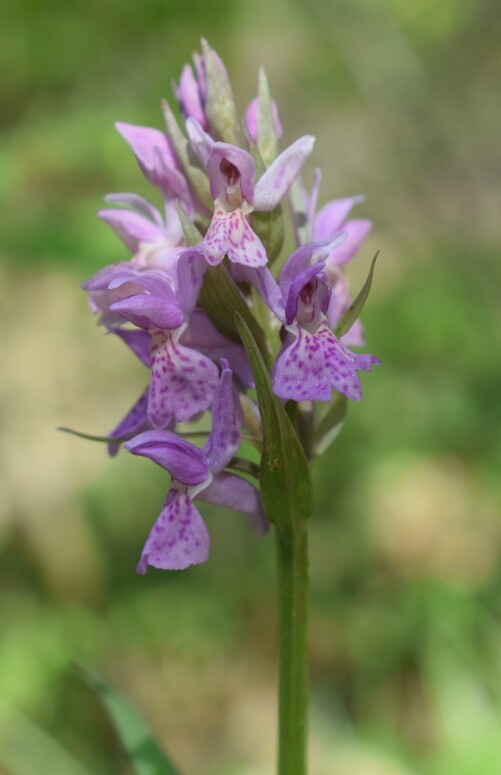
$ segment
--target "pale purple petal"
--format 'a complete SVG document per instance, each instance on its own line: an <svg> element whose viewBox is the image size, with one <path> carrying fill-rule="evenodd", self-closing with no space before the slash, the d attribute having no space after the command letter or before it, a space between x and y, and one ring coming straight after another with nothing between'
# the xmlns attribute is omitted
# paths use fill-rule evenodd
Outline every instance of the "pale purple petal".
<svg viewBox="0 0 501 775"><path fill-rule="evenodd" d="M236 475L224 471L215 476L210 485L197 495L197 499L214 505L226 507L245 515L252 530L260 537L267 534L269 525L264 513L261 498L258 490L246 480Z"/></svg>
<svg viewBox="0 0 501 775"><path fill-rule="evenodd" d="M134 193L119 193L106 194L104 198L106 202L123 205L131 207L157 224L159 228L163 230L165 226L163 219L156 207L148 200L144 197Z"/></svg>
<svg viewBox="0 0 501 775"><path fill-rule="evenodd" d="M236 343L225 338L213 325L203 310L196 309L191 313L188 326L180 338L181 344L193 348L210 357L217 362L222 358L227 359L233 372L245 387L250 387L254 385L251 367L244 348Z"/></svg>
<svg viewBox="0 0 501 775"><path fill-rule="evenodd" d="M119 272L117 271L109 283L109 289L115 289L126 283L132 283L139 289L164 299L170 303L174 303L175 297L172 286L172 278L162 270L139 268L134 265L128 264Z"/></svg>
<svg viewBox="0 0 501 775"><path fill-rule="evenodd" d="M94 314L101 313L99 324L111 329L127 321L119 312L109 311L112 304L131 295L140 293L142 289L134 282L136 275L131 269L130 261L105 267L83 284L82 288L90 293L89 303ZM118 287L110 289L109 286L116 278L126 276L132 279L120 283Z"/></svg>
<svg viewBox="0 0 501 775"><path fill-rule="evenodd" d="M216 141L206 132L204 130L200 122L194 118L189 118L186 122L186 130L190 140L191 145L198 157L204 169L206 169L210 154Z"/></svg>
<svg viewBox="0 0 501 775"><path fill-rule="evenodd" d="M180 306L186 313L190 313L196 305L198 297L207 269L207 263L202 252L199 248L195 247L184 251L180 254L177 266L177 296Z"/></svg>
<svg viewBox="0 0 501 775"><path fill-rule="evenodd" d="M116 335L126 344L145 366L151 367L150 342L150 335L146 331L140 330L141 331L122 328L117 328L112 332Z"/></svg>
<svg viewBox="0 0 501 775"><path fill-rule="evenodd" d="M361 247L372 227L372 221L364 219L350 220L343 224L343 233L347 233L347 237L343 244L336 248L331 254L327 260L326 265L326 272L329 277L329 267L343 266L351 260Z"/></svg>
<svg viewBox="0 0 501 775"><path fill-rule="evenodd" d="M208 477L209 473L204 454L202 450L176 434L168 431L155 429L147 431L124 443L124 447L133 454L149 458L169 472L174 479L186 485L198 485L204 482Z"/></svg>
<svg viewBox="0 0 501 775"><path fill-rule="evenodd" d="M148 411L149 419L153 427L161 428L167 426L173 417L177 422L186 422L198 413L208 408L212 402L219 378L218 370L214 363L204 355L173 341L172 337L157 331L152 337L152 374L149 393Z"/></svg>
<svg viewBox="0 0 501 775"><path fill-rule="evenodd" d="M315 217L313 239L318 240L324 240L329 238L335 232L342 228L346 218L354 205L364 201L364 195L355 196L331 201L324 206Z"/></svg>
<svg viewBox="0 0 501 775"><path fill-rule="evenodd" d="M204 128L208 128L208 123L201 97L199 85L194 75L191 65L187 64L183 68L180 79L179 87L175 88L175 94L180 106L183 116L187 119L192 118L197 120Z"/></svg>
<svg viewBox="0 0 501 775"><path fill-rule="evenodd" d="M267 263L266 251L259 237L254 233L249 225L241 208L229 213L220 208L216 208L211 224L203 241L199 246L209 264L215 265L221 262L226 253L230 261L248 266L256 267L263 266Z"/></svg>
<svg viewBox="0 0 501 775"><path fill-rule="evenodd" d="M115 126L131 148L144 174L153 185L162 186L165 181L165 168L175 169L178 165L176 159L166 135L158 129L133 125L121 122L117 122Z"/></svg>
<svg viewBox="0 0 501 775"><path fill-rule="evenodd" d="M211 194L214 200L221 198L226 202L228 186L233 186L225 171L225 163L234 166L239 174L238 181L234 184L239 186L242 196L248 203L252 205L256 170L255 164L251 155L242 149L227 143L216 142L212 148L207 163L207 169L209 177Z"/></svg>
<svg viewBox="0 0 501 775"><path fill-rule="evenodd" d="M232 381L232 373L228 366L228 362L223 358L222 365L222 373L212 403L212 429L204 449L204 452L209 470L213 473L221 471L234 456L240 444L240 430L243 418L240 402Z"/></svg>
<svg viewBox="0 0 501 775"><path fill-rule="evenodd" d="M141 293L121 300L110 305L110 310L115 313L119 313L127 320L140 328L147 330L153 327L165 330L174 330L180 327L184 321L184 316L174 295L171 300L146 293Z"/></svg>
<svg viewBox="0 0 501 775"><path fill-rule="evenodd" d="M285 318L284 307L281 290L269 269L265 265L264 267L254 268L240 265L238 267L241 279L252 284L278 319L284 322Z"/></svg>
<svg viewBox="0 0 501 775"><path fill-rule="evenodd" d="M273 393L284 399L291 399L296 401L311 400L327 401L331 400L333 388L355 402L362 398L362 390L358 370L370 371L372 366L381 362L373 355L357 355L346 348L338 341L324 322L313 335L299 327L297 338L292 345L285 348L278 357L273 370Z"/></svg>
<svg viewBox="0 0 501 775"><path fill-rule="evenodd" d="M304 136L291 145L277 157L256 184L254 194L253 208L257 211L270 211L274 209L288 190L299 173L306 159L312 151L315 140L314 136Z"/></svg>
<svg viewBox="0 0 501 775"><path fill-rule="evenodd" d="M336 278L332 285L330 300L328 309L326 313L330 328L334 329L340 320L342 316L348 309L352 301L347 281L344 275L338 268ZM364 342L363 326L358 318L349 330L341 339L342 344L348 346L363 346Z"/></svg>
<svg viewBox="0 0 501 775"><path fill-rule="evenodd" d="M109 437L118 438L131 437L145 430L149 427L147 416L147 391L145 391L118 425L109 433ZM108 445L108 452L111 457L115 457L120 448L120 443L110 443Z"/></svg>
<svg viewBox="0 0 501 775"><path fill-rule="evenodd" d="M165 505L152 530L145 544L137 570L141 574L146 573L148 565L161 569L170 570L181 570L195 564L199 564L206 561L209 553L210 539L205 523L186 492L179 493L175 490L170 490Z"/></svg>
<svg viewBox="0 0 501 775"><path fill-rule="evenodd" d="M251 136L255 143L258 143L258 126L259 104L259 98L255 97L249 104L245 112L245 124ZM283 133L283 129L279 117L277 106L273 98L271 101L271 106L273 118L276 137L279 139Z"/></svg>

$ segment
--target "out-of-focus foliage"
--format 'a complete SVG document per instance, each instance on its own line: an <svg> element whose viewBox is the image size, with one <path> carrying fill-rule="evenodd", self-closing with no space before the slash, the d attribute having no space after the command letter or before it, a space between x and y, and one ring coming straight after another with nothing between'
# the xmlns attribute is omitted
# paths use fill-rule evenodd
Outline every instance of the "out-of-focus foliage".
<svg viewBox="0 0 501 775"><path fill-rule="evenodd" d="M210 563L181 574L136 575L133 569L166 487L162 472L123 454L109 462L101 446L54 433L59 424L105 434L135 400L145 376L124 349L98 330L76 285L100 266L126 256L116 238L94 217L105 191L146 190L130 152L112 127L115 120L161 126L160 97L170 97L170 83L203 33L227 62L240 111L256 92L258 65L265 65L285 130L284 144L307 132L318 135L314 159L325 171L321 199L366 192L360 214L375 219L374 233L352 276L355 289L361 286L375 250L382 249L373 289L363 315L369 347L385 364L366 382L364 402L350 407L344 431L315 469L316 513L313 519L311 572L312 758L316 775L488 775L501 770L501 512L500 359L499 150L500 14L497 0L372 0L180 3L167 0L80 2L22 0L1 5L0 159L2 368L0 500L0 773L40 775L42 764L53 775L129 773L125 760L101 709L68 668L71 658L90 663L133 700L184 771L223 775L255 775L274 771L274 552L270 540L257 543L237 516L207 510L213 545Z"/></svg>

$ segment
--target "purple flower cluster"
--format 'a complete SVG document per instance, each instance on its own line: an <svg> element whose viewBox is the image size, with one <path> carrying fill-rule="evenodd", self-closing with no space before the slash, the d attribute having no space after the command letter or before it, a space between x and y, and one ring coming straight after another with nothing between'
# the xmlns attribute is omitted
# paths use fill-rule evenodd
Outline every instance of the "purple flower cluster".
<svg viewBox="0 0 501 775"><path fill-rule="evenodd" d="M134 154L144 176L157 191L160 208L135 193L108 194L106 201L115 206L100 210L99 217L112 228L131 253L130 260L103 268L83 285L100 324L121 339L149 370L148 386L125 417L110 434L109 452L115 455L121 443L132 454L147 457L168 471L172 481L162 510L144 546L137 571L144 573L148 566L176 570L207 560L210 540L195 500L226 506L245 514L257 535L265 534L268 526L258 489L241 475L253 469L237 457L243 428L259 448L260 416L252 397L253 375L246 353L236 337L230 337L203 303L201 292L208 273L223 262L250 314L259 309L271 370L273 392L284 401L330 402L334 390L357 402L362 396L359 370L368 371L379 359L348 349L363 344L363 332L358 319L340 340L332 332L352 302L343 269L359 249L371 228L371 221L348 218L361 196L332 201L316 212L321 173L316 172L311 192L306 191L299 174L314 145L314 137L304 135L281 152L259 154L265 130L277 150L282 131L275 102L269 102L270 122L264 122L263 100L254 99L246 109L243 134L235 117L227 72L218 55L204 43L204 53L184 68L175 95L184 120L184 131L165 104L166 131L120 123L116 127ZM277 279L270 269L269 240L283 216L281 205L290 203L297 247L283 263ZM183 424L197 421L208 409L213 424L203 449L187 440ZM200 238L196 241L187 238L186 222ZM268 230L259 227L268 216Z"/></svg>

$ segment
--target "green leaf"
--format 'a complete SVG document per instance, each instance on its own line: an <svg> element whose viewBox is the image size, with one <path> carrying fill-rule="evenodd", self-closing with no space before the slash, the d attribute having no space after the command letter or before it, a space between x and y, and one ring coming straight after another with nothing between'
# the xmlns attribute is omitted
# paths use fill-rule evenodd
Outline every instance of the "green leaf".
<svg viewBox="0 0 501 775"><path fill-rule="evenodd" d="M117 692L112 688L98 675L87 667L77 663L74 668L90 687L95 690L113 725L129 759L136 775L181 775L166 756L152 736L150 731L146 724L133 707Z"/></svg>
<svg viewBox="0 0 501 775"><path fill-rule="evenodd" d="M238 136L236 110L230 82L226 70L205 39L201 39L206 75L206 101L205 110L212 127L223 141L233 144L238 144Z"/></svg>
<svg viewBox="0 0 501 775"><path fill-rule="evenodd" d="M201 242L203 238L202 235L196 226L189 218L180 201L176 199L176 208L181 224L185 243L189 247L195 246Z"/></svg>
<svg viewBox="0 0 501 775"><path fill-rule="evenodd" d="M166 128L168 136L171 141L177 156L192 187L199 200L204 204L212 211L214 203L210 191L208 176L200 167L193 164L190 155L190 147L187 139L181 130L172 110L166 101L162 101L162 107L166 124Z"/></svg>
<svg viewBox="0 0 501 775"><path fill-rule="evenodd" d="M314 453L318 455L322 454L330 445L334 441L341 429L347 413L348 401L345 395L337 393L334 398L332 403L329 407L317 426L315 433L314 446Z"/></svg>
<svg viewBox="0 0 501 775"><path fill-rule="evenodd" d="M358 318L370 293L376 261L380 252L378 250L372 261L368 276L362 288L357 296L337 325L334 331L335 337L340 338L347 333Z"/></svg>
<svg viewBox="0 0 501 775"><path fill-rule="evenodd" d="M269 519L281 530L294 530L302 527L312 510L312 489L309 465L293 426L280 399L273 394L270 376L259 348L251 332L245 322L237 313L235 319L238 330L250 361L256 386L257 398L262 420L263 434L263 448L260 465L260 485L265 511Z"/></svg>
<svg viewBox="0 0 501 775"><path fill-rule="evenodd" d="M278 145L272 107L272 100L269 85L266 74L262 67L259 71L258 82L258 147L262 158L267 168L274 161L278 154Z"/></svg>
<svg viewBox="0 0 501 775"><path fill-rule="evenodd" d="M221 333L231 340L240 344L241 340L235 324L235 312L239 313L246 323L261 346L265 347L265 337L263 331L253 316L243 297L228 271L223 264L209 268L206 273L199 298L201 305L211 321Z"/></svg>

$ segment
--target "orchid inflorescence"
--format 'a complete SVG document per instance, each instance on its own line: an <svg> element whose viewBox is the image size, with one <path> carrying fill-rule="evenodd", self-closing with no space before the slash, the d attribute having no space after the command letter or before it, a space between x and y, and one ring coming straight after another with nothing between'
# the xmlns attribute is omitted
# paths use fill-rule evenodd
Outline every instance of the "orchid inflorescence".
<svg viewBox="0 0 501 775"><path fill-rule="evenodd" d="M132 254L131 260L107 266L83 285L100 324L123 341L149 370L149 384L127 415L107 437L110 455L116 454L121 444L132 454L147 457L168 471L172 479L164 505L143 548L137 571L144 574L149 566L177 570L207 560L210 542L206 525L193 502L204 501L243 512L257 535L265 535L271 516L263 506L262 492L250 481L258 466L237 455L243 437L261 451L263 442L262 413L254 397L256 375L253 360L239 335L244 325L271 373L272 399L284 405L308 459L325 447L341 420L343 402L362 398L359 370L368 371L380 361L372 355L356 354L347 347L363 345L363 331L357 316L366 298L373 272L353 304L343 270L359 249L371 228L370 220L347 218L362 196L333 200L317 211L320 171L315 171L311 191L305 187L299 174L315 143L312 136L301 137L279 154L278 145L283 130L263 71L259 78L259 96L248 105L242 126L238 123L226 66L204 40L202 54L194 56L194 68L187 64L174 91L183 119L184 131L167 103L163 105L167 131L121 123L115 125L132 150L146 179L158 190L162 203L160 210L144 197L130 193L108 194L106 201L115 206L101 210L98 216L114 230ZM282 263L278 260L284 239L283 203L290 205L296 249ZM187 440L198 433L187 431L185 424L198 422L205 411L212 412L212 427L202 448ZM330 414L312 402L332 402L337 409ZM282 265L274 274L269 267Z"/></svg>

